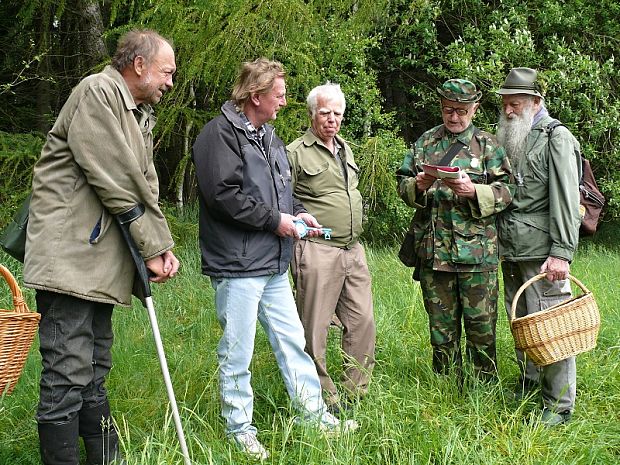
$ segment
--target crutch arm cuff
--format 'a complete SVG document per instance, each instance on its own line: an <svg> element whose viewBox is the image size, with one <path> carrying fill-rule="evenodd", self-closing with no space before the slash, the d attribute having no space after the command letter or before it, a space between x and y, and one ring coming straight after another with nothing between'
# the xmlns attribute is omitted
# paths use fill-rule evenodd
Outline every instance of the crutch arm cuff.
<svg viewBox="0 0 620 465"><path fill-rule="evenodd" d="M126 224L130 223L134 221L140 217L145 213L145 208L143 204L139 203L123 213L117 214L117 219L120 224Z"/></svg>

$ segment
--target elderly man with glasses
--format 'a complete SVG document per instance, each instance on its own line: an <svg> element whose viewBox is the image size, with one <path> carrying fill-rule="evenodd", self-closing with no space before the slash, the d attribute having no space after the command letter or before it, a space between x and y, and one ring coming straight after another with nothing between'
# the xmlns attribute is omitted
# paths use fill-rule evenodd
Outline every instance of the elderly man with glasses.
<svg viewBox="0 0 620 465"><path fill-rule="evenodd" d="M474 377L484 380L496 379L497 266L498 261L496 217L512 200L513 187L510 183L510 166L504 150L492 135L476 128L472 122L482 94L471 81L460 79L447 80L438 90L443 123L425 132L406 156L397 173L399 195L407 205L415 209L409 232L409 253L415 268L413 277L420 282L425 308L429 318L430 339L433 351L432 364L435 372L443 374L455 373L460 386L463 381L461 345L461 318L465 330L467 359L472 363Z"/></svg>

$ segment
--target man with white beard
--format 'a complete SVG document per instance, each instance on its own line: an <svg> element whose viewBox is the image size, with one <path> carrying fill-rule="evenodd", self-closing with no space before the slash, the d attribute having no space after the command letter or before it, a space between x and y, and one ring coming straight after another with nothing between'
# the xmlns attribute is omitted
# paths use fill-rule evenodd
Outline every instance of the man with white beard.
<svg viewBox="0 0 620 465"><path fill-rule="evenodd" d="M509 312L515 295L522 284L539 273L546 273L546 280L537 281L527 288L516 309L516 316L520 317L540 311L570 298L569 266L577 247L580 221L579 202L579 184L580 168L576 150L580 145L565 126L558 126L552 133L547 126L555 120L548 115L537 79L537 72L529 68L513 68L498 93L503 99L503 111L500 118L497 136L499 142L504 145L512 166L517 187L512 203L499 217L499 239L506 307ZM575 358L571 357L544 367L537 367L520 352L516 350L521 374L515 395L520 400L530 396L540 386L543 402L542 423L547 426L556 426L568 422L574 408L576 392L576 371Z"/></svg>

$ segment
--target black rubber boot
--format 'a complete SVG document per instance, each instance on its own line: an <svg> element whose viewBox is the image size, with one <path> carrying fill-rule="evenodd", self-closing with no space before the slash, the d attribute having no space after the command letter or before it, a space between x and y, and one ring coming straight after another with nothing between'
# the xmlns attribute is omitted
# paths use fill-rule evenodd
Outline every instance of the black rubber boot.
<svg viewBox="0 0 620 465"><path fill-rule="evenodd" d="M101 403L93 407L87 408L82 408L79 413L79 434L83 439L87 457L87 465L106 465L111 464L120 465L125 463L119 449L118 435L111 417L109 404L106 400Z"/></svg>
<svg viewBox="0 0 620 465"><path fill-rule="evenodd" d="M75 417L72 421L60 423L38 423L38 429L41 457L43 465L79 465L79 426L78 417Z"/></svg>

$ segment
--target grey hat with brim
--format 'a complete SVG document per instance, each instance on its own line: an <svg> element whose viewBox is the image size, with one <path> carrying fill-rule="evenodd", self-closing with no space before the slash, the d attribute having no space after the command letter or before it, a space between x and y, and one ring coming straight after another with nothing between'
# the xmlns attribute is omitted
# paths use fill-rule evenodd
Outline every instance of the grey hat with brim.
<svg viewBox="0 0 620 465"><path fill-rule="evenodd" d="M511 69L503 85L496 93L502 95L526 94L543 98L540 85L537 81L537 71L533 69L524 67Z"/></svg>
<svg viewBox="0 0 620 465"><path fill-rule="evenodd" d="M476 86L470 81L463 79L451 79L444 82L441 88L437 88L437 93L446 100L464 103L473 103L479 101L482 95L482 92L477 90Z"/></svg>

